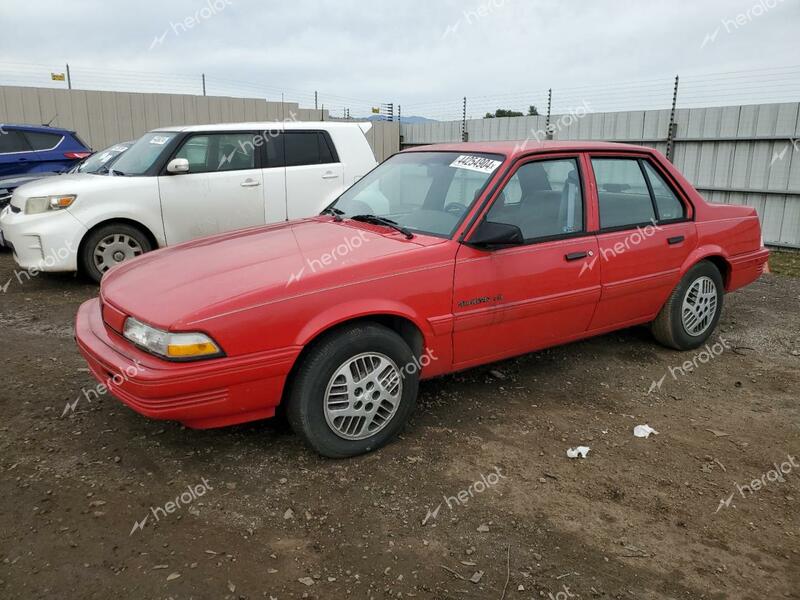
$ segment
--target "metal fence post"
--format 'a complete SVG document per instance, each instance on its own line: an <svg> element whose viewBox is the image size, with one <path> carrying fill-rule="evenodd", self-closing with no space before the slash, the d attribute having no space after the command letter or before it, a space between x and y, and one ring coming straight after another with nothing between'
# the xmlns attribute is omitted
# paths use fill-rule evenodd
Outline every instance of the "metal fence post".
<svg viewBox="0 0 800 600"><path fill-rule="evenodd" d="M462 142L468 142L468 134L466 124L467 97L463 97L462 120Z"/></svg>
<svg viewBox="0 0 800 600"><path fill-rule="evenodd" d="M677 128L677 125L675 121L676 114L677 98L679 86L679 77L677 74L675 78L674 88L667 139L666 156L671 163L673 160L675 136Z"/></svg>

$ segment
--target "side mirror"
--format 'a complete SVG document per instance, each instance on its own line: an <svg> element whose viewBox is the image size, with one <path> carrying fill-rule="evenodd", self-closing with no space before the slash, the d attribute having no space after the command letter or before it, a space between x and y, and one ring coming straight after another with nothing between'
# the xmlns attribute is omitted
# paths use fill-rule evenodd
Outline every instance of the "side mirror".
<svg viewBox="0 0 800 600"><path fill-rule="evenodd" d="M188 173L190 169L189 161L184 158L175 158L168 163L167 168L167 172L173 174Z"/></svg>
<svg viewBox="0 0 800 600"><path fill-rule="evenodd" d="M524 244L524 237L519 227L511 224L483 221L466 243L473 246L489 249L519 245Z"/></svg>

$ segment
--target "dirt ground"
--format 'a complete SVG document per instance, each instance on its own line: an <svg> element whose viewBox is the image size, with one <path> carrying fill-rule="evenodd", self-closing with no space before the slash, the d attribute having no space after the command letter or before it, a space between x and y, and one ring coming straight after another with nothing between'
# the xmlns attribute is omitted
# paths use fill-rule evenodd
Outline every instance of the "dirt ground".
<svg viewBox="0 0 800 600"><path fill-rule="evenodd" d="M331 462L309 452L285 426L269 421L213 431L197 431L140 417L110 396L93 397L96 387L72 341L72 320L80 302L98 293L96 287L69 276L18 276L10 254L0 252L0 335L3 357L0 396L0 598L188 599L195 598L345 599L349 598L642 599L800 598L800 411L800 279L768 274L751 287L727 297L721 326L705 353L679 353L657 346L645 328L636 328L423 383L418 411L401 439L381 451L355 459ZM582 444L592 448L585 459L568 460L565 450ZM647 439L634 438L633 427L647 423L660 433Z"/></svg>

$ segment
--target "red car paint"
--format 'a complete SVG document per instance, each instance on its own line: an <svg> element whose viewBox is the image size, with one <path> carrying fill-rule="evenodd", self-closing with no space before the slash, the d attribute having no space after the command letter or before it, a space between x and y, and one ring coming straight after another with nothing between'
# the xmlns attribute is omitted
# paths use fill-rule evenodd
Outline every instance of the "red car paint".
<svg viewBox="0 0 800 600"><path fill-rule="evenodd" d="M424 365L423 379L653 320L684 273L701 259L712 259L722 272L728 293L759 278L765 267L769 252L762 246L757 212L751 207L708 204L664 156L650 148L598 142L547 142L522 148L515 142L436 145L406 151L484 152L505 155L505 160L450 240L418 234L411 239L381 226L323 216L225 234L150 253L111 270L103 280L100 298L88 301L78 310L76 340L95 377L129 407L151 418L178 420L193 428L212 428L274 416L295 363L305 346L335 326L358 318L394 316L413 324L422 335L424 351L436 358ZM587 232L584 236L489 251L463 244L520 162L555 156L578 158L582 170ZM633 231L599 232L597 189L590 160L596 156L645 157L672 186L686 206L688 220L655 228L608 261L602 257L632 239ZM170 332L197 331L208 334L224 349L225 357L186 363L168 362L138 349L120 335L127 315ZM595 261L565 261L565 254L591 251ZM342 245L357 246L359 251L345 253ZM681 243L668 244L668 238L684 237ZM325 257L325 268L314 267Z"/></svg>

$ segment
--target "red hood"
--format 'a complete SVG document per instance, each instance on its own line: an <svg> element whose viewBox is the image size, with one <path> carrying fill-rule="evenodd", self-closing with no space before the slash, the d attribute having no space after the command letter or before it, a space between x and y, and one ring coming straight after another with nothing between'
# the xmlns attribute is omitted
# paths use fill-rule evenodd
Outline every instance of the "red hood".
<svg viewBox="0 0 800 600"><path fill-rule="evenodd" d="M151 325L166 329L181 329L193 321L250 305L312 292L342 282L343 271L359 265L358 278L369 278L383 263L379 259L406 253L444 241L438 238L417 235L410 241L397 232L389 232L383 227L351 222L336 222L327 217L317 218L243 230L202 239L150 253L113 269L102 280L101 293L103 300Z"/></svg>

